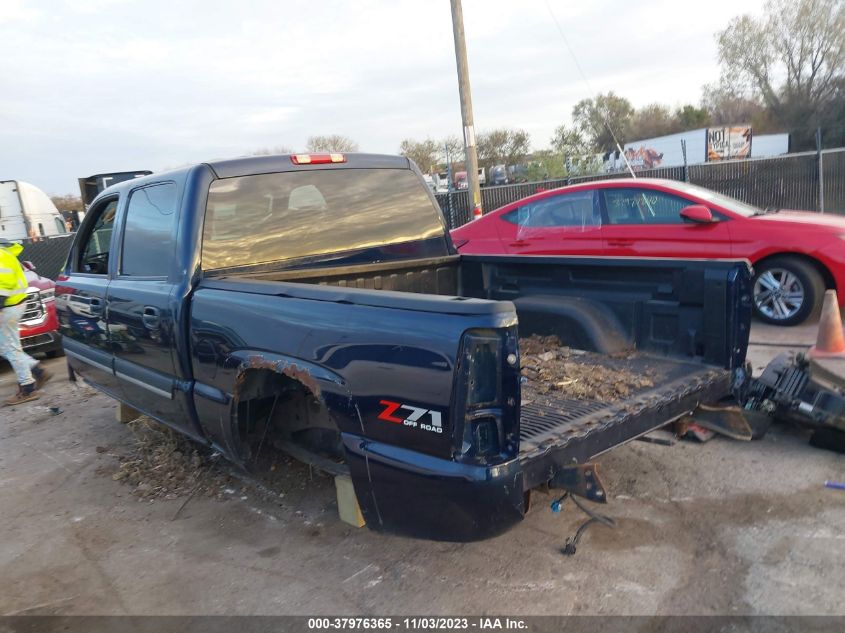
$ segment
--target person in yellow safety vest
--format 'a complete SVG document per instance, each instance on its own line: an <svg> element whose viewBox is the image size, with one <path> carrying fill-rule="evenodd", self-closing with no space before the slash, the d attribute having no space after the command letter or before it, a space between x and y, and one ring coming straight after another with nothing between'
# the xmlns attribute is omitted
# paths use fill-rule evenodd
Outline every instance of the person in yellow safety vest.
<svg viewBox="0 0 845 633"><path fill-rule="evenodd" d="M10 363L17 377L18 391L15 395L5 401L5 405L14 405L34 400L39 397L37 391L51 378L51 374L34 359L23 351L19 331L19 325L25 309L28 284L23 268L17 257L23 249L21 245L0 239L0 355Z"/></svg>

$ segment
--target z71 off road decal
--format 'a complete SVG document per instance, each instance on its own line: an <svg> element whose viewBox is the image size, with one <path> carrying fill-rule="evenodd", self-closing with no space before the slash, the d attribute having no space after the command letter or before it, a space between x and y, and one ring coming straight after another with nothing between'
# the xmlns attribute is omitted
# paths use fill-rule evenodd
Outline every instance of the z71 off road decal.
<svg viewBox="0 0 845 633"><path fill-rule="evenodd" d="M378 415L378 419L389 422L406 426L418 428L422 430L439 434L443 432L441 413L438 411L417 407L387 400L380 400L380 404L384 407L383 411ZM429 417L428 421L421 421L427 414ZM410 412L405 416L404 411ZM398 411L400 415L395 415Z"/></svg>

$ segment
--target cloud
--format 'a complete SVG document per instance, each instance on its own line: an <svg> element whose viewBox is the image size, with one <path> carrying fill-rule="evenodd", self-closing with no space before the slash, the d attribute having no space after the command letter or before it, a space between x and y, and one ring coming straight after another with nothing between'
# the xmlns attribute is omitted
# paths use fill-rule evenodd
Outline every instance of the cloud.
<svg viewBox="0 0 845 633"><path fill-rule="evenodd" d="M39 18L43 12L34 8L23 0L0 0L0 15L4 21L8 24L15 22L31 22Z"/></svg>
<svg viewBox="0 0 845 633"><path fill-rule="evenodd" d="M312 134L339 133L353 137L365 151L396 152L402 139L460 135L461 126L449 3L408 0L340 0L232 3L219 0L144 1L100 0L34 1L0 0L0 72L4 78L4 97L0 102L0 177L25 179L54 194L74 191L77 177L100 171L164 167L283 145L301 149ZM464 17L477 128L508 126L528 129L537 148L545 146L555 126L568 121L573 104L593 92L613 90L640 105L656 101L672 104L699 101L700 85L718 78L713 34L737 12L731 1L717 0L698 5L663 0L571 2L548 0L590 82L586 86L550 17L545 0L464 0ZM750 8L756 11L763 0L753 0Z"/></svg>
<svg viewBox="0 0 845 633"><path fill-rule="evenodd" d="M259 126L270 123L279 123L291 120L294 115L301 111L295 107L275 107L256 111L247 115L244 119L245 124Z"/></svg>

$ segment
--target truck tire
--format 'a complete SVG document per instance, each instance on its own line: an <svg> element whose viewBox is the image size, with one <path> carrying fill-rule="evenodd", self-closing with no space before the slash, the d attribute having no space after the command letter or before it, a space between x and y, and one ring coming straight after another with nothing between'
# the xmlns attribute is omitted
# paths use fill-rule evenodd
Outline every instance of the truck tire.
<svg viewBox="0 0 845 633"><path fill-rule="evenodd" d="M824 295L825 285L820 273L810 264L796 257L783 256L772 258L757 267L753 281L754 312L759 319L767 323L784 326L794 326L803 322L820 306Z"/></svg>

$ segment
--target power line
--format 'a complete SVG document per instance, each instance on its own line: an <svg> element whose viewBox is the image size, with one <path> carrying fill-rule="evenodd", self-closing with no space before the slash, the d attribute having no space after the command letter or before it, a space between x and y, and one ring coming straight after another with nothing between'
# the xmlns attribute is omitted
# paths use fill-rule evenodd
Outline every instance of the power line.
<svg viewBox="0 0 845 633"><path fill-rule="evenodd" d="M595 94L574 52L568 41L560 24L551 8L548 0L545 0L546 7L579 73L587 88L590 95ZM637 178L630 164L608 119L603 113L600 113L604 123L612 137L619 153L623 158L628 169L632 177Z"/></svg>

